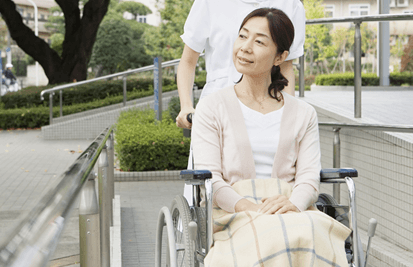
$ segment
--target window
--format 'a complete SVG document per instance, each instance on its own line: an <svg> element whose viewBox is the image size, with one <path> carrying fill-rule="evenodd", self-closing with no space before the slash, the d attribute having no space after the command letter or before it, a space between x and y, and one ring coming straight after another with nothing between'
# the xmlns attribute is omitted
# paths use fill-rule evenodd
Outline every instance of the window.
<svg viewBox="0 0 413 267"><path fill-rule="evenodd" d="M27 18L31 18L31 13L27 13Z"/></svg>
<svg viewBox="0 0 413 267"><path fill-rule="evenodd" d="M350 16L364 16L369 15L370 7L370 5L366 4L362 4L358 5L349 5Z"/></svg>
<svg viewBox="0 0 413 267"><path fill-rule="evenodd" d="M409 0L397 0L397 7L405 7L409 6Z"/></svg>
<svg viewBox="0 0 413 267"><path fill-rule="evenodd" d="M146 15L140 16L142 15L138 15L137 18L137 20L141 23L146 23L147 21L147 16Z"/></svg>
<svg viewBox="0 0 413 267"><path fill-rule="evenodd" d="M334 10L335 6L333 5L325 5L325 17L328 18L334 17Z"/></svg>

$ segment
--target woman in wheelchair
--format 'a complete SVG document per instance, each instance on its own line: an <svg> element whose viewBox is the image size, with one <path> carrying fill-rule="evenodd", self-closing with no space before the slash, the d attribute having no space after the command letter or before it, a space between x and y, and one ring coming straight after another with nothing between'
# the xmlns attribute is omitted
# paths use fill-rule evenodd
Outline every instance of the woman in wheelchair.
<svg viewBox="0 0 413 267"><path fill-rule="evenodd" d="M347 266L347 261L344 248L344 241L351 232L348 228L312 207L318 197L321 163L317 114L312 106L281 91L289 83L280 72L280 65L286 58L294 38L294 28L289 18L280 10L266 8L253 11L243 21L233 48L233 59L235 67L243 76L237 84L223 89L205 98L198 104L192 130L192 140L195 168L209 170L212 174L213 191L214 245L205 259L205 266Z"/></svg>

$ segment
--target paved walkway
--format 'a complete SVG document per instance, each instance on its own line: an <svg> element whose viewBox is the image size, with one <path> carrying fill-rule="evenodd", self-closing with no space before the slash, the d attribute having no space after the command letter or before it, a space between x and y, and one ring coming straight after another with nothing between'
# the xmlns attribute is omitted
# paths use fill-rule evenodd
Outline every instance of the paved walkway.
<svg viewBox="0 0 413 267"><path fill-rule="evenodd" d="M357 120L361 122L370 123L413 125L413 90L405 91L366 91L362 92L362 118ZM348 91L341 91L319 92L306 91L303 100L313 104L318 104L333 112L354 118L354 92ZM298 92L295 93L298 97Z"/></svg>
<svg viewBox="0 0 413 267"><path fill-rule="evenodd" d="M85 140L43 140L40 130L0 131L0 239L4 236L12 226L16 225L17 218L33 207L54 182L58 182L60 176L88 146L92 142ZM116 194L121 194L123 266L153 266L156 222L160 208L164 205L169 206L174 196L182 192L183 185L181 181L159 181L155 182L131 182L115 183ZM361 122L397 124L408 124L413 125L413 91L399 91L389 92L377 91L375 92L363 92L362 100L363 106ZM306 92L304 100L313 103L322 103L326 108L344 115L353 116L353 92ZM65 231L54 258L64 258L79 255L78 242L78 223L75 211L73 217Z"/></svg>
<svg viewBox="0 0 413 267"><path fill-rule="evenodd" d="M79 156L81 152L87 148L92 141L80 140L51 141L42 139L41 130L17 130L13 131L0 131L0 238L0 239L6 235L12 227L14 227L19 220L24 215L37 204L43 195L60 181L60 176L75 160ZM77 210L73 212L68 225L65 230L55 254L53 258L60 258L67 257L79 254L78 235L78 215Z"/></svg>

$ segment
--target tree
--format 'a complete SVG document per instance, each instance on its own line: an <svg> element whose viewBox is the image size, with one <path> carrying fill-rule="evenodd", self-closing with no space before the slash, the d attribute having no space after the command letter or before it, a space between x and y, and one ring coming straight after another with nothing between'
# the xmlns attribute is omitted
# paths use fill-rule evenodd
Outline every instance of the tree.
<svg viewBox="0 0 413 267"><path fill-rule="evenodd" d="M160 10L162 21L161 25L158 27L150 29L144 34L145 48L146 53L152 56L162 56L164 60L179 58L182 55L184 44L179 36L182 35L185 22L193 3L193 0L164 0L164 8ZM157 0L158 6L159 6L161 0Z"/></svg>
<svg viewBox="0 0 413 267"><path fill-rule="evenodd" d="M59 33L64 35L65 31L65 20L64 15L60 7L59 6L55 6L49 9L49 11L52 15L48 17L48 21L45 24L45 28L52 32L53 33Z"/></svg>
<svg viewBox="0 0 413 267"><path fill-rule="evenodd" d="M403 71L409 72L413 72L413 35L411 35L408 40L408 42L404 49L403 54L401 59L401 63L400 72L405 72Z"/></svg>
<svg viewBox="0 0 413 267"><path fill-rule="evenodd" d="M89 0L83 6L83 11L82 16L79 6L79 0L55 0L63 12L65 20L65 30L62 54L61 56L54 50L43 40L35 35L33 31L24 24L21 16L12 0L0 0L0 12L8 27L12 37L20 48L27 54L34 58L43 68L49 80L49 84L54 84L66 82L85 80L87 77L87 69L98 29L101 22L107 11L110 0Z"/></svg>
<svg viewBox="0 0 413 267"><path fill-rule="evenodd" d="M391 55L399 59L398 62L397 69L395 70L399 70L400 69L400 65L401 59L404 53L404 47L403 43L406 37L406 35L402 35L404 34L393 37L397 39L396 40L395 45L390 48L390 51Z"/></svg>
<svg viewBox="0 0 413 267"><path fill-rule="evenodd" d="M108 12L101 24L98 32L93 50L90 66L98 69L97 76L101 76L104 73L113 73L132 68L136 68L151 64L152 58L145 53L143 40L142 37L145 31L153 26L143 23L139 23L135 20L127 20L122 17L122 11L116 7L119 5L114 5L109 8Z"/></svg>
<svg viewBox="0 0 413 267"><path fill-rule="evenodd" d="M3 20L0 17L0 50L4 48L7 44L7 42L6 37L8 33L7 32L7 28Z"/></svg>
<svg viewBox="0 0 413 267"><path fill-rule="evenodd" d="M325 60L335 55L333 46L331 44L331 37L329 33L330 29L324 24L307 25L306 28L306 34L305 49L307 52L307 56L310 63L310 74L313 74L313 68L314 62L320 62L326 65ZM315 19L324 17L324 8L322 0L307 0L303 2L306 13L306 19Z"/></svg>
<svg viewBox="0 0 413 267"><path fill-rule="evenodd" d="M138 15L144 15L151 14L152 12L148 7L143 4L137 2L129 1L119 3L116 7L116 11L119 12L123 13L126 12L130 13L134 16L134 20L136 20Z"/></svg>

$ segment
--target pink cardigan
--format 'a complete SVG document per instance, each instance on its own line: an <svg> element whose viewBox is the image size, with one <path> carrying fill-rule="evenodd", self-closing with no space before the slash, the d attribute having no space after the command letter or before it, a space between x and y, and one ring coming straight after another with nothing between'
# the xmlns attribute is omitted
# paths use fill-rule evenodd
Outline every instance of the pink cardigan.
<svg viewBox="0 0 413 267"><path fill-rule="evenodd" d="M229 86L202 99L197 106L192 129L192 140L195 168L209 170L213 173L213 198L214 204L229 212L234 212L236 203L243 198L233 190L231 185L243 179L256 179L255 167L251 148L241 108L233 86ZM319 187L319 174L321 169L319 136L317 114L313 107L303 101L284 93L284 108L281 123L279 146L275 156L272 172L272 178L278 178L286 181L294 187L290 200L300 211L304 211L317 200Z"/></svg>

